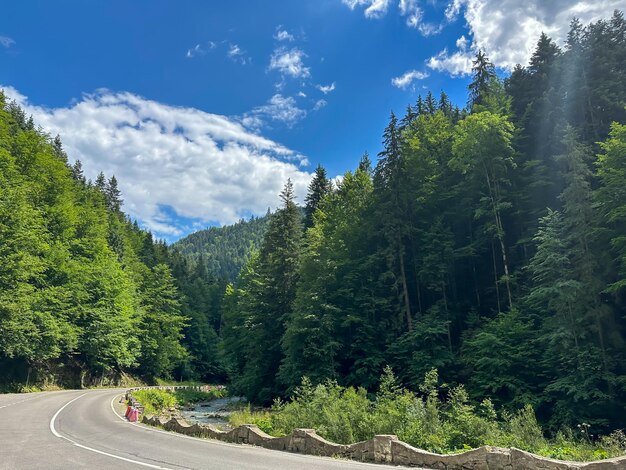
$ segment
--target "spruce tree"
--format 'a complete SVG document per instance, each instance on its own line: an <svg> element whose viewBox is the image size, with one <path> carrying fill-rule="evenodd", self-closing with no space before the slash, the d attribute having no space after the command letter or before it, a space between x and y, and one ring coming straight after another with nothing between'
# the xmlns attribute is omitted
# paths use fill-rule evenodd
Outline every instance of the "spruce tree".
<svg viewBox="0 0 626 470"><path fill-rule="evenodd" d="M469 97L468 106L470 110L476 105L480 105L489 91L489 86L492 80L496 77L494 65L489 60L485 53L481 50L479 50L473 62L472 69L472 82L468 85L469 93Z"/></svg>
<svg viewBox="0 0 626 470"><path fill-rule="evenodd" d="M313 217L323 198L332 191L332 182L327 177L326 171L322 166L318 164L313 177L309 185L307 194L305 198L305 209L304 207L305 217L304 222L305 228L313 227Z"/></svg>
<svg viewBox="0 0 626 470"><path fill-rule="evenodd" d="M249 344L244 353L246 358L241 377L237 381L239 389L251 400L268 403L276 396L280 394L281 389L277 382L277 374L282 358L282 353L280 341L285 331L285 324L293 310L297 282L302 231L300 212L295 203L295 196L292 182L288 180L280 196L283 206L272 216L259 253L259 258L248 295L249 327Z"/></svg>
<svg viewBox="0 0 626 470"><path fill-rule="evenodd" d="M120 211L123 201L121 198L121 191L119 190L117 180L114 174L108 181L105 187L105 197L107 205L110 211L116 213Z"/></svg>

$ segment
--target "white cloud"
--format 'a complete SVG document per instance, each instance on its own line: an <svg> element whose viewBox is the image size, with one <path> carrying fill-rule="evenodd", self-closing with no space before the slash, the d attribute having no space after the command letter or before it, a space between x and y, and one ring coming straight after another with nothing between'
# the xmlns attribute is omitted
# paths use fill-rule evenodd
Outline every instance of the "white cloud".
<svg viewBox="0 0 626 470"><path fill-rule="evenodd" d="M465 0L453 0L446 8L445 12L445 16L448 21L453 21L457 18L460 11L461 7Z"/></svg>
<svg viewBox="0 0 626 470"><path fill-rule="evenodd" d="M0 36L0 45L6 48L8 48L15 44L15 40L12 39L12 38L5 36Z"/></svg>
<svg viewBox="0 0 626 470"><path fill-rule="evenodd" d="M442 23L438 24L426 22L423 20L424 16L424 11L419 6L417 0L400 0L399 4L398 4L401 15L407 17L406 22L407 26L417 29L422 35L427 37L441 32L446 23Z"/></svg>
<svg viewBox="0 0 626 470"><path fill-rule="evenodd" d="M297 96L304 98L308 97L307 96L306 93L302 92L304 91L299 91L297 94Z"/></svg>
<svg viewBox="0 0 626 470"><path fill-rule="evenodd" d="M327 101L323 99L317 100L313 108L313 111L317 111L321 109L327 105Z"/></svg>
<svg viewBox="0 0 626 470"><path fill-rule="evenodd" d="M297 168L306 158L269 139L251 132L232 118L195 109L166 105L131 93L100 90L94 94L85 95L69 107L47 108L32 104L12 87L1 87L11 99L16 99L50 135L60 134L70 159L81 159L87 178L94 179L100 171L118 178L125 202L124 209L160 236L179 236L189 222L180 222L166 208L170 207L180 216L197 221L203 225L216 222L223 224L231 223L248 214L264 214L268 207L276 208L279 204L278 195L287 178L291 178L302 202L311 175Z"/></svg>
<svg viewBox="0 0 626 470"><path fill-rule="evenodd" d="M450 55L446 48L435 56L432 57L426 61L426 65L430 68L437 71L444 71L455 77L467 75L471 73L473 54L472 52L465 50L457 51Z"/></svg>
<svg viewBox="0 0 626 470"><path fill-rule="evenodd" d="M271 54L269 69L272 70L277 70L283 75L288 75L295 78L305 78L310 76L310 68L305 66L303 60L307 55L300 49L295 47L291 49L287 49L283 47L279 47Z"/></svg>
<svg viewBox="0 0 626 470"><path fill-rule="evenodd" d="M414 80L421 80L426 78L429 76L428 72L424 72L416 70L409 70L402 75L398 77L392 78L391 82L393 86L403 89L405 89L412 84Z"/></svg>
<svg viewBox="0 0 626 470"><path fill-rule="evenodd" d="M457 48L460 50L466 50L468 46L468 42L467 38L463 35L461 37L457 39L456 43L455 43Z"/></svg>
<svg viewBox="0 0 626 470"><path fill-rule="evenodd" d="M188 58L192 58L197 56L206 54L208 51L217 47L217 43L213 41L209 41L203 45L199 43L192 48L188 49L185 55Z"/></svg>
<svg viewBox="0 0 626 470"><path fill-rule="evenodd" d="M276 33L274 36L275 39L279 41L286 41L290 42L295 40L294 36L280 26L277 29Z"/></svg>
<svg viewBox="0 0 626 470"><path fill-rule="evenodd" d="M203 51L200 46L200 44L196 44L193 48L188 49L186 55L187 58L192 58L197 55L201 53L203 53Z"/></svg>
<svg viewBox="0 0 626 470"><path fill-rule="evenodd" d="M456 20L462 15L465 21L469 36L462 36L457 42L458 50L450 53L446 49L427 60L427 65L434 70L445 71L457 77L469 73L469 57L480 49L486 52L491 61L500 68L511 70L518 63L526 65L534 50L540 35L543 31L558 43L562 43L566 37L571 19L577 16L583 24L610 17L615 9L622 10L626 7L625 0L449 0L445 8L439 7L441 19L437 22L428 22L424 20L424 2L435 8L442 3L432 0L397 0L400 15L406 18L407 26L416 29L425 37L440 33L448 24ZM365 14L368 18L382 18L386 13L392 0L340 0L352 10L358 7L366 7Z"/></svg>
<svg viewBox="0 0 626 470"><path fill-rule="evenodd" d="M502 68L510 70L518 63L526 65L534 50L540 34L544 32L560 44L566 37L571 19L576 16L584 23L610 17L614 9L624 9L624 0L526 0L522 2L518 0L455 0L448 5L445 15L452 21L462 11L472 37L472 50L483 49L493 63Z"/></svg>
<svg viewBox="0 0 626 470"><path fill-rule="evenodd" d="M247 56L245 51L241 49L239 45L235 44L229 44L229 49L228 47L227 55L230 59L243 65L246 65L250 61L250 57Z"/></svg>
<svg viewBox="0 0 626 470"><path fill-rule="evenodd" d="M296 104L294 97L286 97L280 94L275 94L270 99L267 104L254 108L251 112L246 113L241 122L248 127L254 129L259 129L269 121L276 121L281 122L291 127L307 115L306 110L299 108Z"/></svg>
<svg viewBox="0 0 626 470"><path fill-rule="evenodd" d="M390 0L342 0L342 4L343 3L353 10L358 6L366 6L364 13L367 18L371 18L375 19L383 17L387 12Z"/></svg>
<svg viewBox="0 0 626 470"><path fill-rule="evenodd" d="M335 82L334 82L329 85L324 85L326 86L320 85L318 85L316 86L318 90L319 90L325 95L335 90L336 86Z"/></svg>

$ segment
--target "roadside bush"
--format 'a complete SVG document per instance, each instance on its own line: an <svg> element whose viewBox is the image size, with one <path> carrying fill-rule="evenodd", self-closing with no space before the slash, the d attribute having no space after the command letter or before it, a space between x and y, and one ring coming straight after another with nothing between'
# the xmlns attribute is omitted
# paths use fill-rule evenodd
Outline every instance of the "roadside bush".
<svg viewBox="0 0 626 470"><path fill-rule="evenodd" d="M202 391L190 389L179 389L174 391L173 393L178 405L183 406L193 403L211 400L227 396L227 390L222 388L223 389L214 389L206 391Z"/></svg>
<svg viewBox="0 0 626 470"><path fill-rule="evenodd" d="M283 434L287 434L297 427L314 428L324 438L340 443L349 443L367 439L375 435L370 424L371 415L370 410L372 405L364 389L345 388L340 386L334 381L328 381L314 387L308 379L304 379L302 385L296 389L293 400L287 403L276 402L273 408L273 426L275 431Z"/></svg>
<svg viewBox="0 0 626 470"><path fill-rule="evenodd" d="M144 413L147 414L157 415L176 405L176 397L167 391L158 389L144 389L144 390L133 391L133 395L144 407Z"/></svg>
<svg viewBox="0 0 626 470"><path fill-rule="evenodd" d="M577 436L570 430L564 430L551 440L546 439L530 404L513 413L504 412L499 416L491 401L485 400L477 405L472 403L464 387L458 386L446 391L441 388L436 370L429 370L419 388L419 394L401 387L390 368L385 368L374 400L368 399L365 389L339 386L335 380L315 385L305 377L289 402L276 401L271 411L252 412L249 406L230 415L230 425L257 424L263 431L275 436L283 436L298 428L313 428L323 437L334 442L347 444L368 439L377 434L395 434L401 440L415 447L438 453L450 453L486 445L505 447L515 447L542 455L560 459L582 461L602 459L626 454L626 436L621 430L593 442L582 430Z"/></svg>
<svg viewBox="0 0 626 470"><path fill-rule="evenodd" d="M263 431L271 435L281 435L276 433L273 426L273 422L271 414L267 411L251 411L251 407L249 403L244 408L234 412L229 417L229 424L234 427L235 427L245 424L255 424Z"/></svg>

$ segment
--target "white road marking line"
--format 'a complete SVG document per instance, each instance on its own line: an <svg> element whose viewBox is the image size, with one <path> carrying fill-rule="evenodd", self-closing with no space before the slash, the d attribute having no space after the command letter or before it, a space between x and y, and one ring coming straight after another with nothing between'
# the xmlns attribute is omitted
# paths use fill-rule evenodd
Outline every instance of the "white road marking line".
<svg viewBox="0 0 626 470"><path fill-rule="evenodd" d="M1 409L14 405L28 401L38 397L42 395L37 395L39 396L34 396L23 400L11 403L1 406L0 405L0 409Z"/></svg>
<svg viewBox="0 0 626 470"><path fill-rule="evenodd" d="M199 441L213 445L218 445L236 448L240 450L246 450L252 451L257 450L266 451L271 453L278 452L283 452L269 449L262 447L249 444L239 444L226 442L211 438L204 438L189 436L175 432L158 429L149 425L142 425L138 423L129 422L116 411L114 407L114 402L120 395L113 397L110 403L112 411L120 420L137 427L147 432L161 433L170 436L174 436L179 438L188 439ZM326 461L338 461L331 457L326 457L307 454L301 454L291 453L291 457L302 458L318 459ZM381 465L379 464L364 462L354 460L349 463L365 467L371 467L380 469ZM407 467L395 467L398 468L409 468Z"/></svg>
<svg viewBox="0 0 626 470"><path fill-rule="evenodd" d="M58 433L55 427L55 421L58 416L67 406L87 394L88 393L84 393L71 400L60 408L51 419L50 424L50 430L55 436L68 441L74 445L80 448L116 459L135 464L151 468L162 470L172 470L167 467L163 467L155 465L109 453L80 444Z"/></svg>
<svg viewBox="0 0 626 470"><path fill-rule="evenodd" d="M175 432L161 430L151 426L133 422L129 422L114 409L113 403L117 396L111 400L111 407L115 415L121 420L142 430L149 432L161 433L170 436L174 436L179 438L195 440L206 443L230 447L234 447L240 449L265 449L261 447L245 444L238 444L226 442L210 438L204 438L189 436Z"/></svg>

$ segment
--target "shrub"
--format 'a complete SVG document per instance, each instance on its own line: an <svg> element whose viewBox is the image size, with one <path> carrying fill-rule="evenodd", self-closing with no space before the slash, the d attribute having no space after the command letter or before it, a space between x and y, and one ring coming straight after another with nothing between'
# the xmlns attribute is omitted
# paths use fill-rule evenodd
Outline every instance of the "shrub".
<svg viewBox="0 0 626 470"><path fill-rule="evenodd" d="M515 447L532 452L538 452L542 449L546 448L547 442L543 435L542 429L538 423L533 409L531 405L527 405L513 414L505 414L505 436L502 441L506 446Z"/></svg>
<svg viewBox="0 0 626 470"><path fill-rule="evenodd" d="M226 389L214 389L206 391L202 391L190 389L179 389L174 391L174 395L178 404L182 406L203 401L208 401L227 396L227 392Z"/></svg>
<svg viewBox="0 0 626 470"><path fill-rule="evenodd" d="M328 381L324 384L320 384L314 387L308 379L304 379L302 385L296 389L292 401L288 403L276 402L273 408L273 424L275 431L286 435L296 428L314 428L324 438L340 443L348 443L368 439L374 435L373 430L369 424L371 403L368 399L364 389L345 388L340 386L334 381Z"/></svg>
<svg viewBox="0 0 626 470"><path fill-rule="evenodd" d="M433 369L426 374L418 394L401 387L390 368L385 368L374 401L368 399L365 389L339 386L336 381L329 381L315 386L305 377L289 402L276 401L271 411L252 412L249 406L231 415L230 425L255 424L270 435L279 436L288 434L297 428L312 428L325 438L338 443L351 443L371 438L376 434L395 434L403 441L416 447L438 453L456 452L484 445L515 447L542 455L565 460L584 461L602 459L626 454L626 436L623 431L617 431L594 442L585 434L576 435L570 430L562 430L552 441L545 438L530 404L513 413L503 412L501 420L490 399L484 400L478 405L471 403L468 394L463 386L454 387L446 394L440 385L437 371ZM446 400L439 398L448 395Z"/></svg>
<svg viewBox="0 0 626 470"><path fill-rule="evenodd" d="M133 396L143 405L145 414L159 415L169 408L176 406L176 399L174 395L164 390L156 389L144 389L144 390L133 391Z"/></svg>
<svg viewBox="0 0 626 470"><path fill-rule="evenodd" d="M255 424L263 431L271 435L275 435L272 421L272 417L270 413L266 411L251 411L251 407L248 403L247 406L240 410L232 412L229 416L229 424L235 427L245 424Z"/></svg>

